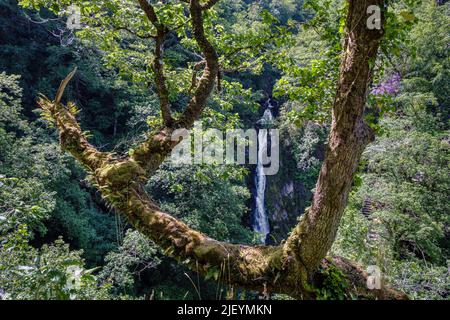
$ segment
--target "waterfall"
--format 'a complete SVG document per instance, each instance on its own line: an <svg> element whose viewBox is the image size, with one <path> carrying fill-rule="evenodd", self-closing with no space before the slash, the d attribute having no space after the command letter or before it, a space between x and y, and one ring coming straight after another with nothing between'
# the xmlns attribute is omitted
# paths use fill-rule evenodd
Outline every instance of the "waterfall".
<svg viewBox="0 0 450 320"><path fill-rule="evenodd" d="M260 130L258 134L258 155L256 172L255 177L256 194L255 199L255 207L252 226L254 231L260 234L260 239L262 243L266 243L266 238L270 231L270 228L267 213L266 215L265 200L266 178L264 173L263 158L267 153L268 143L268 130ZM269 99L268 105L262 117L262 118L257 122L267 126L272 122L273 118L272 114L270 110L272 106Z"/></svg>

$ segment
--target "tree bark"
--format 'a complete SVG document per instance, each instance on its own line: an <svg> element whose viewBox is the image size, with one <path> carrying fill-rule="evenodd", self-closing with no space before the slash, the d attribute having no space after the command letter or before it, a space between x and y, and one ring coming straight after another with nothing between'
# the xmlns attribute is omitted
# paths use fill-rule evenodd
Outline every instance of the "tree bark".
<svg viewBox="0 0 450 320"><path fill-rule="evenodd" d="M363 115L374 62L383 33L383 29L368 30L366 23L367 19L366 10L368 5L367 1L349 1L349 6L345 31L344 53L341 61L340 74L332 113L332 124L325 157L317 183L312 205L303 216L301 221L296 227L288 239L285 248L288 252L292 253L310 274L315 270L334 242L341 218L348 200L348 195L351 189L353 178L362 153L367 144L375 139L374 133L364 120ZM369 3L384 8L385 0L373 0Z"/></svg>
<svg viewBox="0 0 450 320"><path fill-rule="evenodd" d="M370 30L366 27L367 7L374 4L383 7L386 1L382 0L362 1L349 1L345 35L344 50L333 110L333 119L326 156L319 176L312 205L283 245L277 246L250 246L220 242L190 228L185 224L159 209L143 190L142 184L158 167L178 142L171 141L170 134L177 128L189 128L200 115L208 98L214 87L216 77L219 70L217 53L204 34L202 12L217 1L212 0L202 7L198 0L190 0L190 10L194 36L205 57L205 69L195 89L194 95L182 115L139 146L132 155L119 158L111 153L100 152L89 144L76 120L71 106L65 107L59 102L62 92L73 73L64 81L54 102L42 97L38 104L54 119L60 134L61 147L72 154L91 174L103 196L137 228L162 248L165 253L202 275L210 275L229 285L255 290L284 293L297 298L309 299L318 297L324 284L325 270L339 273L343 282L349 283L345 290L347 297L394 299L405 298L403 294L384 286L381 290L368 290L366 284L367 274L357 265L345 259L337 257L325 258L335 238L341 217L346 205L354 174L363 149L373 138L373 134L362 118L374 60L383 34L383 30ZM154 11L145 5L146 1L140 1L151 19L155 19Z"/></svg>

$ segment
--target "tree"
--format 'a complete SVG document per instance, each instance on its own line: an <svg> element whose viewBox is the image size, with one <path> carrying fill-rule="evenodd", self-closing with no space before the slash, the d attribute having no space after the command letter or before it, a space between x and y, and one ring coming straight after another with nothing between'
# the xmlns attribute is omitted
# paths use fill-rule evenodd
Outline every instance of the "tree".
<svg viewBox="0 0 450 320"><path fill-rule="evenodd" d="M448 28L450 3L440 6L433 1L424 1L413 11L419 20L408 33L404 48L385 71L382 82L374 88L375 98L387 99L390 106L395 105L395 111L389 112L379 121L380 131L375 142L364 151L358 176L360 183L354 186L337 238L333 245L332 252L367 265L376 264L390 282L414 299L447 299L450 279L446 276L449 253L448 227L450 223L448 212L449 168L446 164L449 158L448 124L446 84L450 83L447 63L449 50L444 47L449 34Z"/></svg>
<svg viewBox="0 0 450 320"><path fill-rule="evenodd" d="M338 83L332 110L332 122L326 154L316 186L316 190L312 204L285 242L278 246L249 246L226 243L212 239L190 228L159 208L144 191L143 184L158 168L178 142L171 140L171 135L176 129L192 127L195 120L199 118L220 76L220 64L219 57L205 29L205 14L219 1L213 0L202 2L195 0L186 1L193 37L202 54L202 60L197 63L195 69L204 71L197 81L194 73L192 85L192 97L178 117L174 117L171 108L163 60L164 39L171 32L165 23L164 10L156 11L154 6L145 0L137 0L151 25L147 34L155 43L152 67L159 99L163 124L158 132L150 134L148 138L127 155L119 156L112 153L100 151L90 144L76 119L77 107L69 102L65 107L60 101L67 84L74 75L75 70L63 80L53 101L43 97L38 100L47 119L52 120L59 130L61 147L72 154L89 171L102 194L116 209L124 214L133 225L157 244L169 255L204 275L213 275L218 280L244 288L283 293L299 298L318 298L333 281L329 279L339 277L341 284L337 290L344 294L369 298L404 298L404 295L387 287L370 291L366 286L367 274L351 261L338 257L325 258L335 238L361 154L367 144L374 139L374 134L364 120L364 110L375 59L385 29L369 29L366 24L368 5L376 5L383 10L387 4L386 0L360 1L349 1L345 29L345 39ZM383 11L381 15L382 27L385 21Z"/></svg>

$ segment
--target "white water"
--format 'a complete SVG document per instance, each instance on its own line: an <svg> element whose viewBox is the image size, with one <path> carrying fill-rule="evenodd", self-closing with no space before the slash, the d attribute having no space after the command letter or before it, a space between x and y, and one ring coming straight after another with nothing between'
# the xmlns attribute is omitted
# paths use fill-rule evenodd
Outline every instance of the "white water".
<svg viewBox="0 0 450 320"><path fill-rule="evenodd" d="M255 206L253 221L253 230L260 234L260 242L265 243L270 230L268 218L266 213L265 204L266 177L264 173L263 158L267 153L267 148L268 130L260 130L258 134L258 156L255 180L256 189ZM268 106L259 122L263 124L263 125L272 122L273 118L272 114L270 110L271 107L270 100Z"/></svg>

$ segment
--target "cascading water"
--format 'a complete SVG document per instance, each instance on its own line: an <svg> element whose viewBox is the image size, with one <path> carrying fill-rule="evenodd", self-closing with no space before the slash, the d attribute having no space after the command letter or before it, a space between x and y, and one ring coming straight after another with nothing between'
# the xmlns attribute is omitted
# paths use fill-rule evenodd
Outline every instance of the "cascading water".
<svg viewBox="0 0 450 320"><path fill-rule="evenodd" d="M267 236L270 232L270 228L267 213L266 215L265 201L266 175L264 174L263 157L267 154L268 142L268 130L260 130L258 134L258 155L255 179L256 192L255 201L255 208L253 218L253 230L259 234L261 242L265 244ZM273 121L273 117L271 111L272 106L269 100L267 109L265 111L262 117L258 122L265 126L269 125Z"/></svg>

